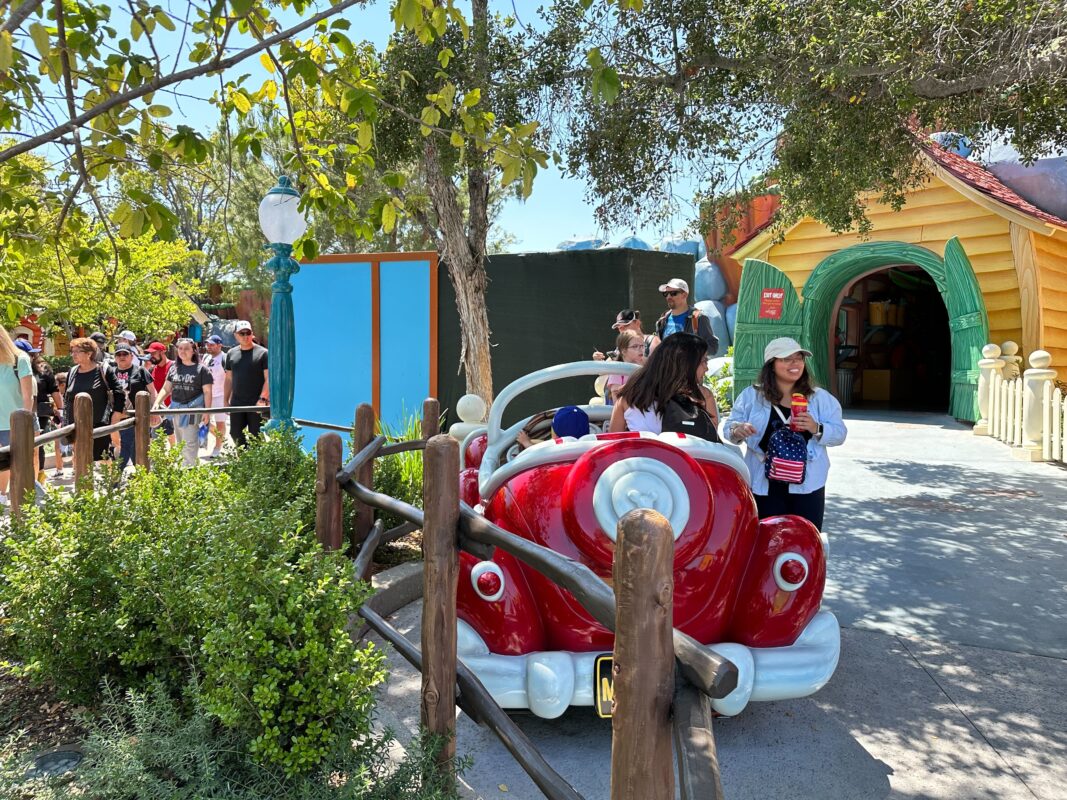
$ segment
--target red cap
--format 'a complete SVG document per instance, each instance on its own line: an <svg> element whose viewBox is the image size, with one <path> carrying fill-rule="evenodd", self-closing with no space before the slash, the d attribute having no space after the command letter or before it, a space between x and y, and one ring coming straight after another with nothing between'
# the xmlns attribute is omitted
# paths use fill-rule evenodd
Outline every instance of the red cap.
<svg viewBox="0 0 1067 800"><path fill-rule="evenodd" d="M147 347L148 352L166 352L167 349L166 346L158 342L154 342Z"/></svg>

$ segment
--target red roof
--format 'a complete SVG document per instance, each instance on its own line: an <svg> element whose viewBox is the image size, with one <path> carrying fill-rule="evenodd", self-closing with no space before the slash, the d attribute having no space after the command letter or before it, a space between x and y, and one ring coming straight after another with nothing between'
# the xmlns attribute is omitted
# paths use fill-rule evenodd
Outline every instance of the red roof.
<svg viewBox="0 0 1067 800"><path fill-rule="evenodd" d="M1002 182L991 172L978 164L933 144L923 144L923 150L933 161L960 180L986 195L1020 212L1052 225L1067 229L1067 220L1062 219L1039 208L1023 198ZM753 229L746 232L734 242L727 252L735 251L764 231L772 221L768 219Z"/></svg>
<svg viewBox="0 0 1067 800"><path fill-rule="evenodd" d="M1003 183L992 173L978 164L935 145L924 145L923 149L938 165L972 187L986 195L1029 216L1062 228L1067 228L1067 221L1044 211L1023 198Z"/></svg>

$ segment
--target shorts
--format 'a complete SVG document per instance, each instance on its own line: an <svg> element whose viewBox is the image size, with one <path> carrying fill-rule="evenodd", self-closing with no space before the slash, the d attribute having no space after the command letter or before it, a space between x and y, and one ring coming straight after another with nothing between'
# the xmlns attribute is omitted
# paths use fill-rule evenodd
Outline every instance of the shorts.
<svg viewBox="0 0 1067 800"><path fill-rule="evenodd" d="M229 413L215 413L210 415L212 422L216 424L229 424ZM212 403L213 407L224 407L223 397L221 396L212 397Z"/></svg>
<svg viewBox="0 0 1067 800"><path fill-rule="evenodd" d="M0 430L0 447L5 447L10 446L11 431L9 430ZM41 429L39 420L35 415L34 420L34 430L35 434L41 434Z"/></svg>

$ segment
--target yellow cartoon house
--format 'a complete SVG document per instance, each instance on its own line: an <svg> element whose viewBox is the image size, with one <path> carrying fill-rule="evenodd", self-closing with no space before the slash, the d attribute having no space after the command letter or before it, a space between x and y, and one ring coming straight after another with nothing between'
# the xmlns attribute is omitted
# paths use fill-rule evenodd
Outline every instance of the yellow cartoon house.
<svg viewBox="0 0 1067 800"><path fill-rule="evenodd" d="M1053 365L1067 366L1067 221L1023 197L985 167L938 146L923 151L932 175L924 186L909 193L901 211L874 203L867 209L873 228L868 237L835 234L815 220L801 220L776 242L769 228L758 224L727 252L732 262L742 263L735 332L735 387L747 386L760 370L764 345L775 336L793 336L813 351L812 368L818 383L834 391L845 404L862 403L898 408L946 410L958 419L976 421L977 361L986 342L1016 341L1024 355L1041 348L1051 353Z"/></svg>

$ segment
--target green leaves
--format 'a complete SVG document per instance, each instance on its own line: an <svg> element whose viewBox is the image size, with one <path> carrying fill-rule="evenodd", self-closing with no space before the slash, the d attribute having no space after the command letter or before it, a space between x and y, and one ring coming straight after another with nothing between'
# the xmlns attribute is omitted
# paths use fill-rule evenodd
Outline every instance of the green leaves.
<svg viewBox="0 0 1067 800"><path fill-rule="evenodd" d="M609 105L613 104L621 91L622 87L619 76L615 69L606 65L599 48L592 48L587 53L586 60L591 69L590 87L593 97Z"/></svg>

